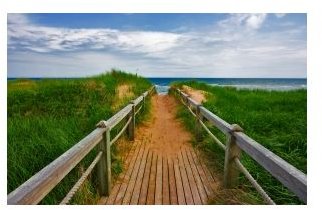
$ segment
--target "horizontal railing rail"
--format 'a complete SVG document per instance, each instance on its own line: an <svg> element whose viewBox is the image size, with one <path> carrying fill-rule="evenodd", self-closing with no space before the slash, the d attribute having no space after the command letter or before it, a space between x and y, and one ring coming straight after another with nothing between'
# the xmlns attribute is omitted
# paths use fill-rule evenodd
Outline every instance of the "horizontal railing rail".
<svg viewBox="0 0 322 210"><path fill-rule="evenodd" d="M110 146L127 130L128 135L130 140L134 140L135 117L145 104L145 98L154 92L155 88L154 86L134 100L106 121L102 121L98 123L97 128L68 150L17 188L7 196L7 204L37 204L74 168L96 147L98 147L98 153L88 168L62 201L61 204L68 204L72 197L79 188L97 164L98 166L99 191L101 195L105 196L109 195L111 188L111 155ZM127 122L111 142L110 133L111 129L120 123L124 118ZM135 111L138 104L141 107Z"/></svg>
<svg viewBox="0 0 322 210"><path fill-rule="evenodd" d="M225 152L224 179L224 186L228 188L236 186L238 180L239 172L242 172L245 176L268 204L275 204L274 202L251 175L239 160L241 151L243 151L248 155L298 197L302 202L307 203L307 176L302 172L272 152L267 149L245 134L239 126L235 124L231 125L195 101L187 94L178 89L174 89L174 92L178 95L180 100L197 119L196 132L198 141L201 139L201 128L205 129L210 136ZM209 129L204 122L205 120L225 134L227 137L226 145L221 142Z"/></svg>

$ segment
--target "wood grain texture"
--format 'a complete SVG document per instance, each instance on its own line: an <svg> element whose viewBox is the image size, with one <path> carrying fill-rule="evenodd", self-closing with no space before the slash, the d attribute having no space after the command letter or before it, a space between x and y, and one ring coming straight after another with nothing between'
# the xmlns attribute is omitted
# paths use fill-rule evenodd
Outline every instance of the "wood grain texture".
<svg viewBox="0 0 322 210"><path fill-rule="evenodd" d="M133 104L136 106L141 102L143 101L143 96L142 95L140 96L134 100L133 99Z"/></svg>
<svg viewBox="0 0 322 210"><path fill-rule="evenodd" d="M187 173L182 157L181 153L178 154L178 159L179 167L181 175L182 183L184 191L185 199L187 204L189 205L193 205L194 203L191 190L190 187L190 185Z"/></svg>
<svg viewBox="0 0 322 210"><path fill-rule="evenodd" d="M232 126L219 117L211 112L209 110L202 106L200 106L200 112L203 116L205 118L211 123L224 133L226 134L230 132Z"/></svg>
<svg viewBox="0 0 322 210"><path fill-rule="evenodd" d="M110 154L111 156L110 149L110 131L108 128L104 134L103 133L103 138L99 144L98 146L99 152L100 150L103 154L98 164L97 170L98 168L98 180L99 192L101 196L107 196L110 194L111 190L111 159Z"/></svg>
<svg viewBox="0 0 322 210"><path fill-rule="evenodd" d="M144 176L145 167L147 162L148 156L149 151L148 148L145 148L145 151L142 158L138 172L138 174L136 180L135 179L135 184L131 199L131 204L138 204L140 193L141 188Z"/></svg>
<svg viewBox="0 0 322 210"><path fill-rule="evenodd" d="M240 159L239 158L241 151L239 147L237 146L236 142L236 138L232 135L227 135L227 140L225 152L224 171L224 187L227 188L232 188L236 186L237 186L239 177L240 171L236 164L234 160L236 158Z"/></svg>
<svg viewBox="0 0 322 210"><path fill-rule="evenodd" d="M162 166L163 160L162 162L162 157L163 156L159 155L157 161L157 168L156 177L155 194L155 204L157 205L161 205L162 203L162 175L163 177L162 168L163 168Z"/></svg>
<svg viewBox="0 0 322 210"><path fill-rule="evenodd" d="M126 158L125 157L124 167L128 168L130 163L132 162L132 160L136 158L136 155L139 149L140 144L138 144L142 142L135 142L133 145ZM114 185L114 186L111 192L110 197L109 195L106 201L106 204L113 204L115 200L122 183L119 181L117 181ZM123 173L121 173L119 179L122 180L124 179L125 174Z"/></svg>
<svg viewBox="0 0 322 210"><path fill-rule="evenodd" d="M127 187L128 183L128 179L129 181L135 164L138 159L140 151L141 153L142 151L142 147L140 146L137 148L139 149L137 153L135 155L135 159L134 157L129 165L129 168L127 170L123 178L123 182L120 187L119 191L115 199L114 204L122 204L123 199L126 192ZM142 143L141 144L142 146Z"/></svg>
<svg viewBox="0 0 322 210"><path fill-rule="evenodd" d="M190 104L191 108L195 110L197 107L197 106L201 105L193 99L189 97L187 97L188 104Z"/></svg>
<svg viewBox="0 0 322 210"><path fill-rule="evenodd" d="M180 205L186 204L185 197L181 175L179 167L178 159L176 158L174 158L173 161L174 166L174 170L176 186L177 196L179 206Z"/></svg>
<svg viewBox="0 0 322 210"><path fill-rule="evenodd" d="M183 158L183 163L185 166L190 187L192 196L193 198L194 204L198 205L202 204L198 189L195 179L195 178L192 171L191 166L187 158L186 152L184 148L181 150L182 160Z"/></svg>
<svg viewBox="0 0 322 210"><path fill-rule="evenodd" d="M200 175L196 166L195 163L192 158L189 150L187 148L185 152L185 153L187 157L187 161L189 161L189 166L190 164L191 168L196 184L202 204L207 204L208 199L207 194L204 188L204 185L201 179Z"/></svg>
<svg viewBox="0 0 322 210"><path fill-rule="evenodd" d="M131 106L131 110L129 114L127 115L127 119L130 119L131 118L130 122L127 128L127 133L129 140L132 140L133 141L135 137L135 121L136 123L135 116L135 106L132 102Z"/></svg>
<svg viewBox="0 0 322 210"><path fill-rule="evenodd" d="M215 181L211 179L212 180L208 181L206 173L205 173L203 168L197 156L193 150L194 149L187 149L188 158L192 161L194 162L195 166L197 169L197 171L202 181L202 186L203 186L208 198L210 198L213 193L214 193L212 188L211 187L211 183Z"/></svg>
<svg viewBox="0 0 322 210"><path fill-rule="evenodd" d="M172 158L168 158L168 163L169 179L169 189L170 203L171 205L175 205L178 204L177 192L176 185L175 175L174 170L174 166Z"/></svg>
<svg viewBox="0 0 322 210"><path fill-rule="evenodd" d="M146 167L145 168L142 182L141 187L139 199L138 204L142 205L145 204L146 204L147 195L148 191L149 183L150 172L152 163L152 152L149 152L147 159Z"/></svg>
<svg viewBox="0 0 322 210"><path fill-rule="evenodd" d="M195 154L191 156L193 149L185 148L179 151L178 155L174 156L163 156L147 147L144 151L141 144L134 152L138 154L133 154L135 161L131 161L126 171L123 172L126 174L131 174L129 178L122 178L122 172L120 182L124 182L121 184L119 183L115 186L116 190L113 189L111 195L113 198L106 204L138 204L142 205L149 204L165 205L174 204L207 204L208 200L212 196L211 180L207 178L208 174L204 173L204 169L200 165L198 160L194 161L193 158L197 158Z"/></svg>
<svg viewBox="0 0 322 210"><path fill-rule="evenodd" d="M124 204L128 204L130 203L136 181L137 177L139 173L140 166L142 162L146 156L148 151L146 150L144 144L141 148L136 161L134 164L134 167L130 177L130 179L127 185L127 187L125 195L124 195L122 203Z"/></svg>
<svg viewBox="0 0 322 210"><path fill-rule="evenodd" d="M132 106L134 105L130 104L126 106L110 118L106 121L106 125L111 129L114 127L121 121L132 111Z"/></svg>
<svg viewBox="0 0 322 210"><path fill-rule="evenodd" d="M146 202L146 204L150 204L148 205L154 204L155 198L155 190L156 180L157 162L157 154L154 153L153 156L151 168L150 172L149 183L148 192Z"/></svg>
<svg viewBox="0 0 322 210"><path fill-rule="evenodd" d="M169 174L168 165L168 161L167 157L163 157L163 169L162 188L162 204L168 205L170 204L169 191Z"/></svg>
<svg viewBox="0 0 322 210"><path fill-rule="evenodd" d="M202 162L200 157L199 159L199 157L196 153L196 152L191 149L191 152L192 156L196 162L198 162L201 168L202 168L205 175L204 177L208 182L209 185L203 185L206 186L211 187L212 191L216 191L217 189L216 190L216 185L217 181L216 181L211 173L208 169L206 165L203 161Z"/></svg>

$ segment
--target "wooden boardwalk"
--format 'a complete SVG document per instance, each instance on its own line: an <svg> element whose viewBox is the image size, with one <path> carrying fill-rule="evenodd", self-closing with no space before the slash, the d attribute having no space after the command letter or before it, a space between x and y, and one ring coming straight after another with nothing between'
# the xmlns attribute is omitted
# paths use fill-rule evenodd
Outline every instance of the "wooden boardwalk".
<svg viewBox="0 0 322 210"><path fill-rule="evenodd" d="M140 139L136 139L134 144L125 160L125 170L119 177L112 189L110 197L103 197L98 204L193 204L207 204L214 191L216 184L214 178L204 164L200 160L188 141L192 137L188 135L184 140L163 131L169 126L179 131L175 132L187 132L184 129L177 126L182 126L180 122L174 125L167 124L166 122L170 118L175 118L170 110L161 112L161 116L157 113L150 126L143 128L139 128L144 135L138 135ZM174 102L171 99L158 96L153 101L153 106L157 109L161 106L166 107ZM161 129L161 132L156 132L156 129ZM157 141L150 140L155 138Z"/></svg>
<svg viewBox="0 0 322 210"><path fill-rule="evenodd" d="M99 204L164 204L207 204L213 193L215 181L210 172L198 157L193 149L187 146L183 146L177 154L173 156L166 156L150 149L148 143L138 142L132 148L126 160L126 165L127 169L120 176L115 184L109 197L103 197Z"/></svg>

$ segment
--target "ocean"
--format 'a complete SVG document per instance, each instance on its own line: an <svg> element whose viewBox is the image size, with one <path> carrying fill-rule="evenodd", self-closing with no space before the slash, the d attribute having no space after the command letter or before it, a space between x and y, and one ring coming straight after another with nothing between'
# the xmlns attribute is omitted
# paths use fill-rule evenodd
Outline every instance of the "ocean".
<svg viewBox="0 0 322 210"><path fill-rule="evenodd" d="M234 87L238 89L263 89L268 90L285 91L299 89L307 89L307 79L279 78L148 78L152 83L156 85L157 92L161 94L166 94L169 88L170 83L177 81L187 81L191 80L204 82L210 85L217 86L224 86L222 87L229 86Z"/></svg>
<svg viewBox="0 0 322 210"><path fill-rule="evenodd" d="M307 89L307 79L281 78L146 78L156 85L157 92L161 94L165 94L167 93L171 83L175 81L190 81L192 80L197 81L204 82L210 85L217 86L224 86L222 87L229 86L234 87L238 89L260 89L281 91L285 91L299 89ZM39 80L44 78L29 78L27 79ZM17 78L6 78L9 80L14 80ZM54 78L57 79L69 79L67 78ZM72 78L75 79L77 78Z"/></svg>

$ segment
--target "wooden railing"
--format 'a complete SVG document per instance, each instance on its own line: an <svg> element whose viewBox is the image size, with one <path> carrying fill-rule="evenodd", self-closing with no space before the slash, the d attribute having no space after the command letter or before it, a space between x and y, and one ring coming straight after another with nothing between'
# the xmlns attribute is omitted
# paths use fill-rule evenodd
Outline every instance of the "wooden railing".
<svg viewBox="0 0 322 210"><path fill-rule="evenodd" d="M96 147L98 147L98 153L91 164L65 197L60 204L67 204L91 172L96 165L98 165L98 180L99 192L101 196L108 196L111 191L111 146L127 129L127 133L130 140L134 140L135 120L136 116L145 104L145 99L156 89L153 87L144 93L106 121L101 121L93 131L71 148L21 185L7 196L7 204L38 204L74 167L87 155ZM120 123L124 119L126 119L126 123L119 133L111 140L111 129Z"/></svg>
<svg viewBox="0 0 322 210"><path fill-rule="evenodd" d="M201 135L202 129L205 129L206 131L211 137L225 152L224 175L224 185L227 189L236 186L240 172L241 171L268 204L275 204L274 202L267 194L242 164L240 161L240 154L242 150L251 157L292 192L302 201L305 203L307 202L307 176L302 172L284 160L267 149L245 134L239 126L235 124L231 125L199 104L179 89L174 89L174 91L182 102L196 118L197 122L196 127L197 140L201 140ZM206 120L225 134L227 138L226 145L225 145L213 134L211 132L204 122Z"/></svg>

